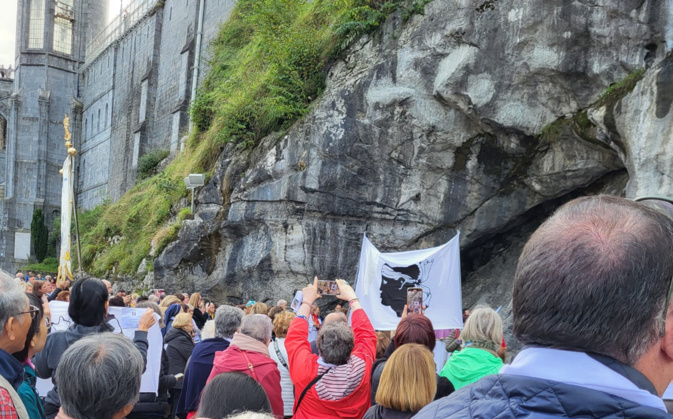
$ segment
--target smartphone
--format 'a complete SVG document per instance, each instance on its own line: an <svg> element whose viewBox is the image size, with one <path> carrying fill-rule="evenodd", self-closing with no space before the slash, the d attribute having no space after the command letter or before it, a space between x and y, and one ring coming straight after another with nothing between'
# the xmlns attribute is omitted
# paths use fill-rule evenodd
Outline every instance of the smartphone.
<svg viewBox="0 0 673 419"><path fill-rule="evenodd" d="M330 280L318 280L318 293L322 295L339 295L339 289L336 281Z"/></svg>
<svg viewBox="0 0 673 419"><path fill-rule="evenodd" d="M182 379L184 376L184 374L182 373L178 373L180 374L176 374L175 377L178 380Z"/></svg>
<svg viewBox="0 0 673 419"><path fill-rule="evenodd" d="M298 290L291 304L291 307L294 312L297 313L303 300L303 292L300 290L299 292Z"/></svg>
<svg viewBox="0 0 673 419"><path fill-rule="evenodd" d="M410 313L422 314L423 306L423 289L416 287L407 288L407 312Z"/></svg>

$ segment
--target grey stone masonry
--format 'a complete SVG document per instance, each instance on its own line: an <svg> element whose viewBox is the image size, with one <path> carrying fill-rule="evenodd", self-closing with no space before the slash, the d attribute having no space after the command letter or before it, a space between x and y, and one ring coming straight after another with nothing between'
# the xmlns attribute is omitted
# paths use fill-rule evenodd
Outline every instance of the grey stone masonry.
<svg viewBox="0 0 673 419"><path fill-rule="evenodd" d="M106 0L25 0L18 3L16 57L14 77L11 89L0 83L0 116L6 120L6 143L0 157L0 183L4 183L0 188L0 267L11 271L29 262L32 256L30 245L30 227L33 211L38 208L43 209L48 226L60 214L61 178L59 172L67 155L64 143L64 130L62 124L65 114L70 115L70 130L75 141L81 134L80 115L82 111L79 99L82 95L78 72L84 61L85 45L92 34L101 31L107 19L106 13L108 6Z"/></svg>
<svg viewBox="0 0 673 419"><path fill-rule="evenodd" d="M187 133L189 123L188 108L191 98L200 2L204 1L203 38L199 65L199 83L207 70L208 46L230 14L235 0L165 0L149 7L147 12L127 27L96 57L86 57L86 66L80 70L84 114L82 118L84 126L80 152L78 200L82 208L90 209L106 200L116 201L136 183L138 162L147 152L158 149L171 151L174 155L180 150L182 137Z"/></svg>
<svg viewBox="0 0 673 419"><path fill-rule="evenodd" d="M0 267L11 271L27 263L31 256L29 241L32 213L37 207L44 210L48 224L60 214L61 182L60 169L66 156L62 123L65 113L69 114L73 143L79 152L76 158L76 190L79 209L89 209L107 200L116 201L135 184L139 159L150 150L163 149L178 153L189 125L188 109L192 94L192 80L195 66L199 69L198 82L202 81L207 71L208 46L230 14L236 0L138 0L127 2L121 16L117 16L118 26L108 25L108 0L24 0L19 2L17 14L17 53L13 80L0 79ZM196 41L199 24L199 8L202 2L205 10L202 30L201 59L196 63Z"/></svg>

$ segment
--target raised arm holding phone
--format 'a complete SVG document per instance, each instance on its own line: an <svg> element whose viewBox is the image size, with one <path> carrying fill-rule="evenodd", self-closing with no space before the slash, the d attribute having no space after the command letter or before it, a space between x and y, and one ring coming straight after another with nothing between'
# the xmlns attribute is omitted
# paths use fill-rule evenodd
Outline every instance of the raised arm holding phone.
<svg viewBox="0 0 673 419"><path fill-rule="evenodd" d="M318 277L302 291L303 299L296 318L291 323L285 342L288 353L291 379L295 386L295 400L294 417L299 419L306 418L334 416L349 417L361 417L369 407L369 396L371 389L370 374L376 351L376 334L367 316L362 308L352 287L342 280L336 280L339 290L339 298L348 301L352 312L350 328L345 321L339 321L322 327L317 340L319 355L312 354L308 338L308 318L312 305L320 296L318 292ZM330 386L321 381L325 377Z"/></svg>

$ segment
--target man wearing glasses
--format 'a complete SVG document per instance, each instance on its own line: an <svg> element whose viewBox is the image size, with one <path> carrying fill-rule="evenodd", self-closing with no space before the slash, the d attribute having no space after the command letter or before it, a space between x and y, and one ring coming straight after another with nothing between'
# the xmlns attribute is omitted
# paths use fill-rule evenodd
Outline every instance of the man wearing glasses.
<svg viewBox="0 0 673 419"><path fill-rule="evenodd" d="M17 281L0 269L0 401L0 419L10 418L29 419L28 414L16 391L23 382L23 367L11 354L22 350L25 344L26 336L31 325L31 319L39 312L38 308L29 306L28 299Z"/></svg>
<svg viewBox="0 0 673 419"><path fill-rule="evenodd" d="M448 418L496 417L500 418L569 417L670 418L660 397L673 378L673 310L669 304L673 274L673 225L669 216L673 214L673 206L665 199L651 198L638 202L610 196L595 196L576 199L563 206L539 227L526 244L518 262L513 285L513 333L525 346L510 365L505 365L497 375L491 375L425 407L415 418Z"/></svg>

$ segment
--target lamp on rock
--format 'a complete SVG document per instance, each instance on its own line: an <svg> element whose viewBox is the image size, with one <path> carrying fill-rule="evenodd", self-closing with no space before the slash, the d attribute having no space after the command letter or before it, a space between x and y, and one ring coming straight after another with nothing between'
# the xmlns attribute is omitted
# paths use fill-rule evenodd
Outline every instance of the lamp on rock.
<svg viewBox="0 0 673 419"><path fill-rule="evenodd" d="M190 174L184 178L184 182L186 187L191 190L192 195L191 200L191 213L194 214L194 196L196 188L204 186L205 182L205 174Z"/></svg>

